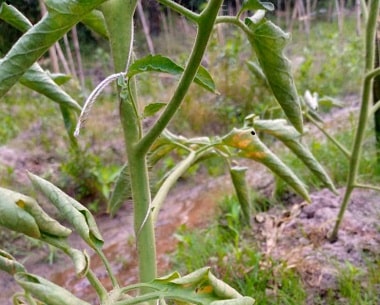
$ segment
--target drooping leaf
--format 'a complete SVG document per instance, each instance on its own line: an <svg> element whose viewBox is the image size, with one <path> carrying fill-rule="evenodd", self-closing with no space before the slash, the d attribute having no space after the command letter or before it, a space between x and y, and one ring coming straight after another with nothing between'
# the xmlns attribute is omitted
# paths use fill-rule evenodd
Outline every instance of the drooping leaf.
<svg viewBox="0 0 380 305"><path fill-rule="evenodd" d="M149 117L154 115L164 107L168 104L165 103L149 103L144 109L143 113L144 117Z"/></svg>
<svg viewBox="0 0 380 305"><path fill-rule="evenodd" d="M294 127L288 125L286 121L280 119L278 120L254 120L253 123L254 127L259 131L272 135L278 139L286 145L307 167L322 183L332 191L336 193L335 187L332 181L329 176L318 161L317 161L308 148L303 145L300 141L301 135L296 131Z"/></svg>
<svg viewBox="0 0 380 305"><path fill-rule="evenodd" d="M77 102L63 90L59 87L57 83L51 79L50 75L44 71L36 62L20 77L20 83L29 88L37 92L46 96L56 102L76 110L81 110L81 108ZM26 17L14 7L3 2L0 9L0 19L1 19L10 24L22 32L28 31L33 26Z"/></svg>
<svg viewBox="0 0 380 305"><path fill-rule="evenodd" d="M127 163L126 163L121 170L119 175L116 181L115 186L110 199L107 206L107 211L111 216L115 215L122 205L127 199L131 198L132 194L130 181L129 168Z"/></svg>
<svg viewBox="0 0 380 305"><path fill-rule="evenodd" d="M85 15L81 22L87 26L90 29L104 38L108 38L108 34L107 29L105 22L104 17L101 11L97 10L94 10L89 13Z"/></svg>
<svg viewBox="0 0 380 305"><path fill-rule="evenodd" d="M30 273L20 272L15 275L15 278L18 284L23 288L45 304L54 305L90 305L90 304L78 298L65 289L39 276Z"/></svg>
<svg viewBox="0 0 380 305"><path fill-rule="evenodd" d="M46 96L55 102L59 103L61 105L66 106L72 109L79 111L81 110L81 106L69 95L61 88L49 77L47 73L43 71L41 67L37 64L33 64L25 73L19 80L21 84L37 92Z"/></svg>
<svg viewBox="0 0 380 305"><path fill-rule="evenodd" d="M102 247L104 242L93 216L89 210L77 201L66 194L56 186L49 182L35 175L28 173L28 175L34 187L42 193L58 210L65 219L70 222L82 239L89 245L94 248Z"/></svg>
<svg viewBox="0 0 380 305"><path fill-rule="evenodd" d="M4 95L20 78L46 51L68 31L76 24L82 20L84 16L107 0L96 0L92 1L84 0L46 0L46 4L49 12L36 24L31 28L15 43L11 49L0 62L0 97Z"/></svg>
<svg viewBox="0 0 380 305"><path fill-rule="evenodd" d="M149 55L145 57L137 60L133 62L129 68L127 76L130 78L137 74L145 72L158 72L167 73L173 75L178 75L183 74L184 68L178 65L173 61L169 58L161 55ZM207 90L216 93L215 84L211 76L208 72L204 67L200 66L194 80L194 82L201 86Z"/></svg>
<svg viewBox="0 0 380 305"><path fill-rule="evenodd" d="M82 277L86 275L86 274L89 269L90 263L90 259L86 252L75 249L70 246L68 242L67 238L57 238L46 234L42 234L40 238L43 242L47 243L61 250L70 257L74 264L75 270L78 277Z"/></svg>
<svg viewBox="0 0 380 305"><path fill-rule="evenodd" d="M41 236L41 233L37 223L34 217L27 212L23 207L23 200L27 197L21 194L4 188L0 188L0 225L8 228L17 232L22 233L31 237L38 238Z"/></svg>
<svg viewBox="0 0 380 305"><path fill-rule="evenodd" d="M0 270L2 270L12 275L16 274L18 272L24 272L26 271L24 266L16 260L13 256L6 252L0 249Z"/></svg>
<svg viewBox="0 0 380 305"><path fill-rule="evenodd" d="M303 127L303 122L299 98L291 72L291 67L289 61L284 54L284 49L290 36L284 32L278 27L270 21L265 20L256 24L252 22L248 17L245 21L252 33L247 36L256 54L261 67L276 99L282 108L285 114L297 130L302 133Z"/></svg>
<svg viewBox="0 0 380 305"><path fill-rule="evenodd" d="M159 291L163 291L166 299L201 305L208 305L213 304L216 302L228 302L234 300L231 304L242 305L251 305L255 302L253 298L241 296L236 290L224 282L216 278L210 271L209 266L195 271L181 278L177 272L173 273L166 277L156 279L151 282L150 285Z"/></svg>
<svg viewBox="0 0 380 305"><path fill-rule="evenodd" d="M248 185L246 179L246 175L247 167L239 167L235 166L230 168L230 174L236 194L242 211L244 220L247 225L250 225L250 214L251 216L250 209L250 195Z"/></svg>
<svg viewBox="0 0 380 305"><path fill-rule="evenodd" d="M274 7L273 3L269 2L262 2L258 0L245 0L243 3L239 13L239 15L243 12L249 10L254 10L252 11L260 10L274 11Z"/></svg>
<svg viewBox="0 0 380 305"><path fill-rule="evenodd" d="M281 178L306 200L310 201L308 193L304 185L299 178L295 175L291 169L287 166L272 152L262 143L256 134L252 129L234 129L222 139L225 145L238 149L238 155L242 157L252 159L263 164L264 165Z"/></svg>

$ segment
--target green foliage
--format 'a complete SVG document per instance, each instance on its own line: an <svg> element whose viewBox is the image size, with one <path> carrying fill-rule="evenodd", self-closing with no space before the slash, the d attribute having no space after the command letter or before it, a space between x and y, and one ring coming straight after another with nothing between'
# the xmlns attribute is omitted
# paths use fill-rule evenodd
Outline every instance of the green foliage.
<svg viewBox="0 0 380 305"><path fill-rule="evenodd" d="M297 87L300 93L309 90L312 92L317 92L321 95L334 96L345 96L351 94L358 94L360 91L360 83L363 73L363 36L353 35L356 24L352 18L346 19L344 33L340 34L336 24L322 21L314 24L309 37L304 37L304 33L293 33L293 43L289 46L288 53L295 57L300 63L295 70L295 76ZM350 77L342 77L342 75L350 75ZM308 42L305 46L305 40Z"/></svg>
<svg viewBox="0 0 380 305"><path fill-rule="evenodd" d="M183 227L176 234L179 244L173 259L175 268L180 268L185 271L205 265L215 266L218 275L231 285L239 288L245 295L254 296L257 304L302 304L306 299L306 294L299 276L293 271L280 263L264 257L259 251L254 243L250 232L244 229L241 222L238 201L233 197L226 197L220 204L220 212L217 217L207 228L194 230Z"/></svg>

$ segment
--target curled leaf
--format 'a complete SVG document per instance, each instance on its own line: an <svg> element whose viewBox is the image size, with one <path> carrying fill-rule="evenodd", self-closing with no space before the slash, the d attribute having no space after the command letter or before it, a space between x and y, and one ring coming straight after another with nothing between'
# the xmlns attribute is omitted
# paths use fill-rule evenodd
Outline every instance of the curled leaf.
<svg viewBox="0 0 380 305"><path fill-rule="evenodd" d="M41 191L58 210L63 217L71 223L83 240L87 242L91 247L96 248L102 247L104 242L93 216L89 210L77 201L66 194L56 186L49 182L35 175L28 173L28 175L33 185L37 190Z"/></svg>
<svg viewBox="0 0 380 305"><path fill-rule="evenodd" d="M253 123L254 127L259 131L272 135L278 139L286 145L307 167L325 186L335 193L337 192L335 188L334 184L329 176L321 165L316 159L307 147L302 144L300 140L302 136L295 129L295 128L287 124L286 120L254 120Z"/></svg>
<svg viewBox="0 0 380 305"><path fill-rule="evenodd" d="M24 74L48 49L76 24L84 18L90 12L101 4L107 0L96 0L92 1L82 0L75 1L69 0L47 0L46 3L49 13L30 29L13 45L11 49L0 62L0 96L4 95Z"/></svg>
<svg viewBox="0 0 380 305"><path fill-rule="evenodd" d="M230 169L230 173L233 184L241 209L243 213L243 217L246 224L249 225L250 223L250 196L248 186L246 179L246 174L247 168L245 167L239 167L235 166L237 167L231 167Z"/></svg>
<svg viewBox="0 0 380 305"><path fill-rule="evenodd" d="M230 305L251 305L254 303L254 299L247 297L243 297L233 288L221 280L216 278L211 272L209 267L204 267L193 272L183 277L179 277L179 274L175 272L166 277L153 280L150 284L152 287L164 293L165 298L172 300L195 304L202 305L218 304L223 305L225 301L227 305L228 305L230 301L235 300Z"/></svg>
<svg viewBox="0 0 380 305"><path fill-rule="evenodd" d="M271 88L273 93L288 119L298 131L302 133L303 127L303 122L300 103L299 99L292 75L289 61L285 56L283 51L289 39L289 34L285 33L270 21L265 20L256 24L247 17L246 23L251 30L248 38L256 54L261 67Z"/></svg>
<svg viewBox="0 0 380 305"><path fill-rule="evenodd" d="M24 266L16 260L13 256L6 252L0 249L0 269L12 275L13 275L18 272L24 272L26 271Z"/></svg>
<svg viewBox="0 0 380 305"><path fill-rule="evenodd" d="M260 140L253 129L234 129L222 139L225 145L238 149L238 155L242 157L252 159L263 164L287 183L299 194L306 200L310 201L308 193L302 181L272 152Z"/></svg>
<svg viewBox="0 0 380 305"><path fill-rule="evenodd" d="M78 298L65 289L43 278L33 274L22 272L20 272L15 275L15 278L18 284L35 297L46 304L53 305L90 305L90 304Z"/></svg>

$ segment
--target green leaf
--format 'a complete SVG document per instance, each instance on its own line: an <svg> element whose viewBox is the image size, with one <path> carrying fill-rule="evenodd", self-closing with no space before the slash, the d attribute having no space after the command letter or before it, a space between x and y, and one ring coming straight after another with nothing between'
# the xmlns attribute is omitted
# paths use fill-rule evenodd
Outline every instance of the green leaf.
<svg viewBox="0 0 380 305"><path fill-rule="evenodd" d="M42 193L59 211L62 216L68 221L69 221L84 241L93 248L101 248L104 242L93 216L89 210L77 201L66 194L56 186L49 182L35 175L28 173L28 175L34 187Z"/></svg>
<svg viewBox="0 0 380 305"><path fill-rule="evenodd" d="M103 13L98 10L94 10L89 13L89 14L85 15L81 22L87 26L90 29L104 38L108 38L108 34L106 25Z"/></svg>
<svg viewBox="0 0 380 305"><path fill-rule="evenodd" d="M266 77L260 66L254 62L250 61L247 61L247 64L249 71L265 84L268 84Z"/></svg>
<svg viewBox="0 0 380 305"><path fill-rule="evenodd" d="M46 304L53 305L90 305L90 304L78 298L65 289L43 278L33 274L22 272L15 274L15 278L18 284L28 292L29 292L35 297Z"/></svg>
<svg viewBox="0 0 380 305"><path fill-rule="evenodd" d="M173 273L166 277L153 280L150 284L151 287L163 292L161 293L166 299L195 304L202 305L208 305L213 304L216 302L226 302L234 300L231 304L242 305L251 305L254 303L254 299L247 297L243 297L233 288L224 282L216 278L210 271L209 266L195 271L183 277L179 277L179 273ZM220 304L222 305L222 303L216 303L216 305Z"/></svg>
<svg viewBox="0 0 380 305"><path fill-rule="evenodd" d="M119 175L116 181L115 186L110 199L107 206L107 212L111 214L111 216L114 216L120 208L124 202L132 196L130 177L128 164L126 163L121 170Z"/></svg>
<svg viewBox="0 0 380 305"><path fill-rule="evenodd" d="M234 167L230 168L230 173L234 188L236 192L237 196L243 215L246 224L250 226L250 214L251 216L250 209L250 197L248 185L246 179L246 174L247 168L245 167Z"/></svg>
<svg viewBox="0 0 380 305"><path fill-rule="evenodd" d="M80 111L81 109L78 103L63 90L51 78L37 63L34 63L25 73L20 79L20 83L29 88L39 93L44 95L58 103ZM0 18L7 22L19 30L25 32L31 28L32 24L14 7L3 3L0 8Z"/></svg>
<svg viewBox="0 0 380 305"><path fill-rule="evenodd" d="M0 63L0 97L4 95L39 58L57 41L76 24L84 18L84 16L107 0L96 0L92 1L84 0L47 0L46 3L48 10L48 14L24 34L13 46Z"/></svg>
<svg viewBox="0 0 380 305"><path fill-rule="evenodd" d="M225 145L238 149L238 155L242 157L252 159L263 164L287 183L299 194L306 200L310 201L308 193L304 185L294 173L273 153L262 143L256 134L253 129L234 129L222 139Z"/></svg>
<svg viewBox="0 0 380 305"><path fill-rule="evenodd" d="M54 73L46 72L51 79L58 85L62 85L68 82L68 81L72 79L72 76L66 74L60 73Z"/></svg>
<svg viewBox="0 0 380 305"><path fill-rule="evenodd" d="M2 270L12 275L16 274L18 272L24 272L26 271L24 266L16 260L13 256L6 252L0 249L0 270Z"/></svg>
<svg viewBox="0 0 380 305"><path fill-rule="evenodd" d="M149 117L154 115L164 107L166 106L166 103L150 103L144 108L144 112L143 113L144 117Z"/></svg>
<svg viewBox="0 0 380 305"><path fill-rule="evenodd" d="M28 30L28 29L32 27L32 23L18 10L14 6L6 4L7 3L3 2L0 7L0 19L8 23L14 27L22 32L24 32Z"/></svg>
<svg viewBox="0 0 380 305"><path fill-rule="evenodd" d="M259 10L263 10L272 11L275 9L273 4L270 2L262 2L258 0L245 0L243 3L239 13L239 15L243 12L249 10L255 10L253 11Z"/></svg>
<svg viewBox="0 0 380 305"><path fill-rule="evenodd" d="M318 161L315 158L309 150L300 142L301 136L293 127L288 125L286 121L278 119L279 120L254 120L253 123L254 127L259 131L272 135L278 139L286 145L307 167L325 186L335 193L337 192L333 183L329 176Z"/></svg>
<svg viewBox="0 0 380 305"><path fill-rule="evenodd" d="M289 61L285 56L283 51L290 36L284 32L270 21L265 20L257 24L253 23L248 17L245 22L251 31L248 38L257 56L259 62L276 99L282 108L285 114L297 130L302 133L303 127L303 122L299 98L291 72L291 67Z"/></svg>
<svg viewBox="0 0 380 305"><path fill-rule="evenodd" d="M38 238L41 236L41 233L35 218L27 212L24 208L24 201L26 200L26 196L21 194L4 188L0 188L0 225L8 228L17 232L22 233L31 237Z"/></svg>
<svg viewBox="0 0 380 305"><path fill-rule="evenodd" d="M183 74L184 68L178 65L169 58L161 55L149 55L145 57L137 60L133 62L129 68L127 76L130 78L137 74L145 72L156 72L167 73L173 75L178 75ZM194 82L201 86L207 90L215 93L216 91L214 82L207 70L204 67L200 66L194 80Z"/></svg>
<svg viewBox="0 0 380 305"><path fill-rule="evenodd" d="M19 80L21 84L37 92L46 96L55 102L61 105L66 106L72 109L79 111L81 110L81 106L69 95L52 80L47 73L43 71L41 67L37 64L33 64L25 73Z"/></svg>
<svg viewBox="0 0 380 305"><path fill-rule="evenodd" d="M90 259L86 252L71 248L66 238L57 238L46 234L42 234L40 240L53 246L59 249L65 253L70 257L74 264L76 273L78 277L84 277L89 269L90 263Z"/></svg>

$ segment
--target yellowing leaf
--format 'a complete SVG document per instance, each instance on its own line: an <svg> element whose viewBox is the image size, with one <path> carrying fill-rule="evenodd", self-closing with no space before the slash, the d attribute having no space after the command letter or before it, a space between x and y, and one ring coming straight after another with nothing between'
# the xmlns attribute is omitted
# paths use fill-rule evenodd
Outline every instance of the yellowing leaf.
<svg viewBox="0 0 380 305"><path fill-rule="evenodd" d="M225 136L222 140L225 145L238 149L237 155L246 158L252 159L263 164L287 183L299 194L306 200L310 201L308 193L302 181L295 175L291 169L287 166L273 153L262 143L256 134L252 129L238 129L234 128L230 133Z"/></svg>

